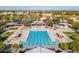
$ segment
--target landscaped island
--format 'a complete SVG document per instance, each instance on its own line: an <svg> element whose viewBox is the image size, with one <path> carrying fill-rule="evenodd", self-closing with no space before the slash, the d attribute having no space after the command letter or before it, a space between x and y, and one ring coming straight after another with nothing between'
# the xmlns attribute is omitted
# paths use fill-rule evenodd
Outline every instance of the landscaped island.
<svg viewBox="0 0 79 59"><path fill-rule="evenodd" d="M19 11L0 11L0 52L5 53L10 52L8 53L13 53L18 52L22 53L27 52L25 53L34 52L47 52L47 53L49 52L54 53L52 52L56 53L54 52L58 53L61 52L65 53L70 52L76 53L74 52L79 52L79 11L49 11L51 10L47 11L43 10L39 11L38 10L34 11L21 11L17 10ZM34 32L32 33L30 35L30 32Z"/></svg>

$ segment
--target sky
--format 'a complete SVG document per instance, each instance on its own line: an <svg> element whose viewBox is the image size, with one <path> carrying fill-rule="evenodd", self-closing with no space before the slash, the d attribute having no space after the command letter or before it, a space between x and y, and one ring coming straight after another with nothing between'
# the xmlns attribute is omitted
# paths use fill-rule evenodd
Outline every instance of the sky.
<svg viewBox="0 0 79 59"><path fill-rule="evenodd" d="M79 6L0 6L0 10L79 10Z"/></svg>

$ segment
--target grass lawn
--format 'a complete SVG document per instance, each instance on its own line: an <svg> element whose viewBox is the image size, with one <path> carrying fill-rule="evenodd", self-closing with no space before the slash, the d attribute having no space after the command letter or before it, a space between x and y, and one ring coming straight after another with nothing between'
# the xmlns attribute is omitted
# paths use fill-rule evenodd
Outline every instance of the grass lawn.
<svg viewBox="0 0 79 59"><path fill-rule="evenodd" d="M2 37L7 36L8 37L14 33L15 32L5 32L1 34Z"/></svg>
<svg viewBox="0 0 79 59"><path fill-rule="evenodd" d="M72 39L74 40L79 39L79 35L77 33L73 32L63 32Z"/></svg>
<svg viewBox="0 0 79 59"><path fill-rule="evenodd" d="M3 41L7 39L7 38L13 34L13 32L3 32L0 36L0 40Z"/></svg>
<svg viewBox="0 0 79 59"><path fill-rule="evenodd" d="M15 27L17 26L13 27L10 27L9 30L16 30L20 27Z"/></svg>
<svg viewBox="0 0 79 59"><path fill-rule="evenodd" d="M8 34L9 37L11 35L15 32L9 32L5 34Z"/></svg>

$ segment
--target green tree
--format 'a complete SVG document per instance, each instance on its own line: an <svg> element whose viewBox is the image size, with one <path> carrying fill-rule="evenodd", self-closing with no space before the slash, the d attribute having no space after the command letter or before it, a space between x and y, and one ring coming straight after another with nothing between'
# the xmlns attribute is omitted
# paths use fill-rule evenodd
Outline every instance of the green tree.
<svg viewBox="0 0 79 59"><path fill-rule="evenodd" d="M26 21L23 22L24 26L29 26L29 23Z"/></svg>
<svg viewBox="0 0 79 59"><path fill-rule="evenodd" d="M12 51L17 52L20 48L20 46L16 44L12 44L11 47Z"/></svg>
<svg viewBox="0 0 79 59"><path fill-rule="evenodd" d="M66 43L61 43L60 45L61 49L65 50L66 52L68 49L68 44Z"/></svg>
<svg viewBox="0 0 79 59"><path fill-rule="evenodd" d="M37 20L38 19L39 20L41 16L38 14L34 14L34 12L31 16L33 20Z"/></svg>
<svg viewBox="0 0 79 59"><path fill-rule="evenodd" d="M2 39L2 40L6 40L7 37L8 39L8 33L7 35L5 31L4 33L3 33L0 35Z"/></svg>
<svg viewBox="0 0 79 59"><path fill-rule="evenodd" d="M5 22L13 22L13 18L12 14L7 14L6 13L5 18L7 21Z"/></svg>
<svg viewBox="0 0 79 59"><path fill-rule="evenodd" d="M76 21L72 23L72 27L75 29L79 29L79 22L76 22Z"/></svg>
<svg viewBox="0 0 79 59"><path fill-rule="evenodd" d="M2 42L0 42L0 51L4 50L6 46L7 45Z"/></svg>
<svg viewBox="0 0 79 59"><path fill-rule="evenodd" d="M4 30L4 27L2 26L0 26L0 31Z"/></svg>
<svg viewBox="0 0 79 59"><path fill-rule="evenodd" d="M31 23L35 20L30 19L26 21L29 23Z"/></svg>
<svg viewBox="0 0 79 59"><path fill-rule="evenodd" d="M79 29L78 29L76 31L79 35Z"/></svg>
<svg viewBox="0 0 79 59"><path fill-rule="evenodd" d="M79 35L77 33L73 32L74 33L67 33L67 35L74 41L67 43L68 45L68 49L72 50L74 52L79 52ZM63 44L63 46L64 46L64 45Z"/></svg>
<svg viewBox="0 0 79 59"><path fill-rule="evenodd" d="M73 21L72 19L68 19L67 21L70 25L71 23L72 25Z"/></svg>
<svg viewBox="0 0 79 59"><path fill-rule="evenodd" d="M50 20L47 20L46 24L49 26L53 26L53 21L49 19Z"/></svg>

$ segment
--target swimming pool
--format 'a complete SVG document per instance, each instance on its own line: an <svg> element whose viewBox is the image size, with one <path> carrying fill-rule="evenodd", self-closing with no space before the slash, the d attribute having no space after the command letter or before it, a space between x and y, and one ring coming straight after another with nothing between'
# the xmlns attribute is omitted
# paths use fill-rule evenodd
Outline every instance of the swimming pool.
<svg viewBox="0 0 79 59"><path fill-rule="evenodd" d="M22 41L21 44L24 46L54 46L52 45L57 46L57 43L55 41L51 40L51 38L49 36L47 31L30 31L30 32L26 41Z"/></svg>

